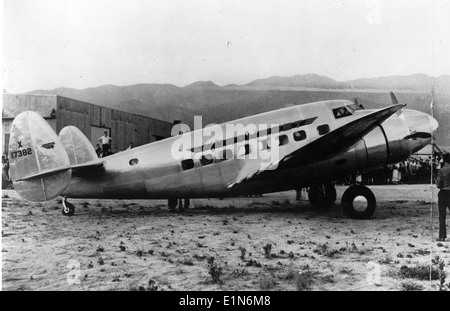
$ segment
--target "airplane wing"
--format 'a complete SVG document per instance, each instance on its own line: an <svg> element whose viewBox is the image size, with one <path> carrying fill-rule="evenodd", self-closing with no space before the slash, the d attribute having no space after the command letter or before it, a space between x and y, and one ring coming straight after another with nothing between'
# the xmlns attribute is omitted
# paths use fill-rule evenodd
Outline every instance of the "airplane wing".
<svg viewBox="0 0 450 311"><path fill-rule="evenodd" d="M364 136L373 130L376 126L380 124L403 107L406 106L403 104L397 104L376 111L368 114L356 120L354 120L336 129L308 144L296 150L263 168L254 163L256 161L249 161L249 164L244 166L235 181L228 184L229 189L240 183L264 172L272 172L275 170L280 170L294 167L303 166L325 160L338 154L345 151L356 143Z"/></svg>

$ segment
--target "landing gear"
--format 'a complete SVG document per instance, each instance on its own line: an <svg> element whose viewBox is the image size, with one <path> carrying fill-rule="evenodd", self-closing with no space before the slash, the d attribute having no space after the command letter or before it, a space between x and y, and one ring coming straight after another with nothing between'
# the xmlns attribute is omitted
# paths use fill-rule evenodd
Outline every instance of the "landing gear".
<svg viewBox="0 0 450 311"><path fill-rule="evenodd" d="M308 198L310 202L314 207L322 209L327 209L332 207L336 200L336 190L333 184L324 184L323 185L311 186L308 193Z"/></svg>
<svg viewBox="0 0 450 311"><path fill-rule="evenodd" d="M62 204L63 206L62 210L62 214L65 216L73 216L73 215L75 211L75 206L67 201L67 198L63 198Z"/></svg>
<svg viewBox="0 0 450 311"><path fill-rule="evenodd" d="M375 211L376 207L376 199L372 191L368 188L362 185L353 185L348 188L344 193L341 200L341 204L344 212L347 217L354 219L367 219L371 218Z"/></svg>
<svg viewBox="0 0 450 311"><path fill-rule="evenodd" d="M168 199L168 207L169 211L175 211L176 205L177 207L178 199L170 198L172 199Z"/></svg>

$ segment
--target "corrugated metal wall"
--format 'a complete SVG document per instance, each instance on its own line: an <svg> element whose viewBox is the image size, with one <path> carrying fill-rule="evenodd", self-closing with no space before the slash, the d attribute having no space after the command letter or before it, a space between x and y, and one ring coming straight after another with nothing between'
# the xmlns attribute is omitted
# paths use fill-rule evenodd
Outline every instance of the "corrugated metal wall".
<svg viewBox="0 0 450 311"><path fill-rule="evenodd" d="M134 142L134 146L139 146L156 140L155 137L169 137L172 127L172 123L146 117L128 113L79 101L64 97L58 96L57 103L57 130L60 131L64 126L73 125L77 127L90 139L91 137L91 126L105 127L111 129L112 145L112 152L124 151L128 146L130 142Z"/></svg>
<svg viewBox="0 0 450 311"><path fill-rule="evenodd" d="M105 127L111 129L112 145L112 151L115 152L121 151L126 149L131 141L137 146L155 141L157 137L169 137L172 127L172 123L137 115L99 106L60 96L52 95L43 95L3 94L2 128L3 132L3 138L9 132L13 118L23 111L29 110L36 111L42 115L57 133L64 127L68 125L73 125L77 127L91 140L91 126L96 126ZM56 117L51 117L52 111L56 109Z"/></svg>
<svg viewBox="0 0 450 311"><path fill-rule="evenodd" d="M10 130L13 119L21 112L29 110L38 112L49 123L53 130L57 130L55 115L52 115L56 109L57 95L36 95L14 94L3 94L2 121L2 152L6 152L8 149L8 143Z"/></svg>
<svg viewBox="0 0 450 311"><path fill-rule="evenodd" d="M43 117L44 117L54 130L56 130L56 118L51 117L53 109L56 109L57 95L41 95L7 94L3 94L2 121L2 133L9 133L13 119L20 113L27 110L36 111Z"/></svg>

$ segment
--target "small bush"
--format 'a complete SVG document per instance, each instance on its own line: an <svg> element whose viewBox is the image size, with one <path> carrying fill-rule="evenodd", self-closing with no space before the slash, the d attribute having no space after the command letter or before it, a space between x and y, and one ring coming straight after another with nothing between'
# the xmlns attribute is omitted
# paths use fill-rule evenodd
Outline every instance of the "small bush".
<svg viewBox="0 0 450 311"><path fill-rule="evenodd" d="M250 260L246 262L245 266L250 267L248 266L261 267L261 265L258 261L251 259Z"/></svg>
<svg viewBox="0 0 450 311"><path fill-rule="evenodd" d="M148 283L147 291L156 291L158 290L158 286L157 286L155 281L151 279L150 279Z"/></svg>
<svg viewBox="0 0 450 311"><path fill-rule="evenodd" d="M446 280L445 265L444 261L438 256L436 256L432 261L433 266L436 266L438 274L439 284L439 290L442 291L450 290L450 283L445 283Z"/></svg>
<svg viewBox="0 0 450 311"><path fill-rule="evenodd" d="M423 286L419 284L412 281L406 281L402 283L401 284L401 290L404 291L421 291L423 290Z"/></svg>
<svg viewBox="0 0 450 311"><path fill-rule="evenodd" d="M264 253L266 258L270 258L271 256L272 245L269 243L267 244L263 247Z"/></svg>
<svg viewBox="0 0 450 311"><path fill-rule="evenodd" d="M232 275L239 277L245 276L249 275L248 271L245 269L237 269L232 272Z"/></svg>
<svg viewBox="0 0 450 311"><path fill-rule="evenodd" d="M310 271L299 272L295 277L295 284L298 291L302 291L309 290L314 282L314 274Z"/></svg>
<svg viewBox="0 0 450 311"><path fill-rule="evenodd" d="M261 289L264 290L269 290L275 287L276 283L275 279L271 276L265 276L259 280L259 284Z"/></svg>
<svg viewBox="0 0 450 311"><path fill-rule="evenodd" d="M222 268L217 265L214 261L215 259L214 257L210 257L208 260L208 269L209 275L210 275L213 282L213 283L222 284L223 284L223 282L221 278L222 272Z"/></svg>
<svg viewBox="0 0 450 311"><path fill-rule="evenodd" d="M418 265L414 267L409 267L405 265L404 265L402 266L401 266L398 273L400 277L404 278L408 278L422 280L429 280L430 276L430 267L426 265ZM433 267L432 266L431 273L431 279L434 280L438 280L439 278L439 273L437 269Z"/></svg>
<svg viewBox="0 0 450 311"><path fill-rule="evenodd" d="M390 264L392 262L392 258L389 256L387 256L379 260L379 263L382 264Z"/></svg>
<svg viewBox="0 0 450 311"><path fill-rule="evenodd" d="M245 248L241 247L239 247L240 253L241 251L240 258L243 262L245 260L246 250Z"/></svg>
<svg viewBox="0 0 450 311"><path fill-rule="evenodd" d="M179 261L179 263L184 264L182 265L193 266L194 264L192 260L193 259L188 258L184 258L184 259Z"/></svg>

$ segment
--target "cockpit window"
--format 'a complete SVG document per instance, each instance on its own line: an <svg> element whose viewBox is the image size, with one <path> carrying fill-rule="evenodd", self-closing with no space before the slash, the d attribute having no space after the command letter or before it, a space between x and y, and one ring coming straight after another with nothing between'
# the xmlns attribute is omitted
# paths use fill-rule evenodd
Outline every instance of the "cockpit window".
<svg viewBox="0 0 450 311"><path fill-rule="evenodd" d="M351 116L352 114L351 110L344 106L345 107L341 107L333 109L333 113L336 119L342 118L344 117Z"/></svg>
<svg viewBox="0 0 450 311"><path fill-rule="evenodd" d="M346 106L352 113L357 110L361 110L364 109L361 105L354 103L354 104Z"/></svg>

